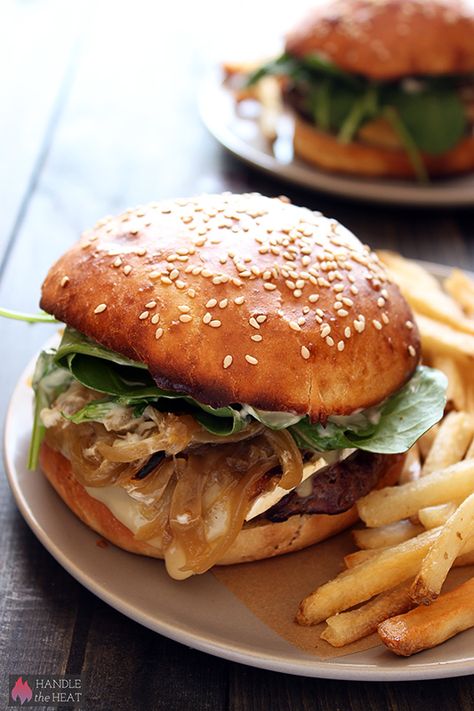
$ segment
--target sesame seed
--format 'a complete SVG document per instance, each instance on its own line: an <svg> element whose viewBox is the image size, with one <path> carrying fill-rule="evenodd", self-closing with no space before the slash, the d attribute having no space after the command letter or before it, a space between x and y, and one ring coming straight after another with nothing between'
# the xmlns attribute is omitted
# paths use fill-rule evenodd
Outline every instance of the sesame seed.
<svg viewBox="0 0 474 711"><path fill-rule="evenodd" d="M352 307L353 305L353 300L347 297L341 297L341 301L347 306Z"/></svg>
<svg viewBox="0 0 474 711"><path fill-rule="evenodd" d="M163 284L167 284L168 285L172 284L172 282L170 278L166 276L162 276L161 279L160 279Z"/></svg>
<svg viewBox="0 0 474 711"><path fill-rule="evenodd" d="M138 256L143 256L145 255L147 251L146 248L142 247L136 250L137 257Z"/></svg>
<svg viewBox="0 0 474 711"><path fill-rule="evenodd" d="M341 308L342 308L343 304L341 301L336 301L334 304L334 308L337 310Z"/></svg>
<svg viewBox="0 0 474 711"><path fill-rule="evenodd" d="M262 335L258 334L255 334L250 337L252 341L258 342L262 341L263 338Z"/></svg>
<svg viewBox="0 0 474 711"><path fill-rule="evenodd" d="M243 296L239 296L241 297L237 297L234 299L234 303L238 305L242 305L244 303L245 299Z"/></svg>
<svg viewBox="0 0 474 711"><path fill-rule="evenodd" d="M209 322L209 326L213 328L217 328L221 326L221 321L216 319Z"/></svg>
<svg viewBox="0 0 474 711"><path fill-rule="evenodd" d="M210 312L206 312L206 313L202 319L203 323L205 324L209 324L212 319L212 316Z"/></svg>
<svg viewBox="0 0 474 711"><path fill-rule="evenodd" d="M217 299L213 298L214 299L210 299L206 304L206 308L212 308L217 305Z"/></svg>
<svg viewBox="0 0 474 711"><path fill-rule="evenodd" d="M357 295L359 292L358 288L353 284L352 284L350 288L351 293L355 295Z"/></svg>
<svg viewBox="0 0 474 711"><path fill-rule="evenodd" d="M179 289L184 289L186 285L187 284L183 281L181 280L177 280L174 282L176 287Z"/></svg>
<svg viewBox="0 0 474 711"><path fill-rule="evenodd" d="M327 345L331 347L334 346L334 341L331 336L327 336L325 340L326 340Z"/></svg>
<svg viewBox="0 0 474 711"><path fill-rule="evenodd" d="M289 327L294 330L297 331L301 331L301 327L299 325L296 321L290 321L289 323Z"/></svg>
<svg viewBox="0 0 474 711"><path fill-rule="evenodd" d="M276 285L269 282L265 282L264 285L264 289L268 290L266 291L271 291L276 289L277 288Z"/></svg>
<svg viewBox="0 0 474 711"><path fill-rule="evenodd" d="M414 328L414 324L410 321L408 319L405 323L405 326L410 330L412 330Z"/></svg>
<svg viewBox="0 0 474 711"><path fill-rule="evenodd" d="M358 333L362 333L364 331L365 327L365 323L362 321L354 320L353 323L355 329Z"/></svg>
<svg viewBox="0 0 474 711"><path fill-rule="evenodd" d="M147 319L149 315L149 311L145 310L139 315L139 319L142 320L143 320Z"/></svg>
<svg viewBox="0 0 474 711"><path fill-rule="evenodd" d="M228 299L226 298L224 299L222 299L219 303L219 307L222 309L226 308L228 304Z"/></svg>
<svg viewBox="0 0 474 711"><path fill-rule="evenodd" d="M156 301L151 301L146 304L145 303L145 308L150 309L152 309L156 307Z"/></svg>
<svg viewBox="0 0 474 711"><path fill-rule="evenodd" d="M123 269L123 273L127 276L132 271L132 267L130 265L126 265Z"/></svg>
<svg viewBox="0 0 474 711"><path fill-rule="evenodd" d="M348 311L342 308L338 310L338 314L340 317L344 317L348 316Z"/></svg>
<svg viewBox="0 0 474 711"><path fill-rule="evenodd" d="M337 345L337 347L338 351L342 352L344 349L345 345L343 340L340 340Z"/></svg>
<svg viewBox="0 0 474 711"><path fill-rule="evenodd" d="M223 360L223 368L225 369L229 368L233 361L233 357L230 355L226 355Z"/></svg>
<svg viewBox="0 0 474 711"><path fill-rule="evenodd" d="M385 312L383 313L382 314L382 321L386 324L390 323L389 322L389 318Z"/></svg>
<svg viewBox="0 0 474 711"><path fill-rule="evenodd" d="M249 320L249 324L254 328L259 330L260 326L256 319L253 317L252 316Z"/></svg>
<svg viewBox="0 0 474 711"><path fill-rule="evenodd" d="M262 323L266 322L267 316L262 314L256 317L256 321L261 324Z"/></svg>
<svg viewBox="0 0 474 711"><path fill-rule="evenodd" d="M298 279L295 284L296 288L299 289L303 289L305 285L305 281L302 279Z"/></svg>
<svg viewBox="0 0 474 711"><path fill-rule="evenodd" d="M114 267L119 267L121 266L123 262L121 258L121 257L118 256L114 261L113 264Z"/></svg>
<svg viewBox="0 0 474 711"><path fill-rule="evenodd" d="M414 347L411 345L408 346L408 351L411 356L414 357L416 355L416 351Z"/></svg>
<svg viewBox="0 0 474 711"><path fill-rule="evenodd" d="M308 298L309 302L314 303L318 302L319 296L320 295L312 293L314 294L310 294Z"/></svg>
<svg viewBox="0 0 474 711"><path fill-rule="evenodd" d="M258 360L254 356L246 354L245 357L245 359L249 364L256 365L258 364Z"/></svg>
<svg viewBox="0 0 474 711"><path fill-rule="evenodd" d="M160 339L163 334L163 328L158 328L155 332L155 338L156 340Z"/></svg>
<svg viewBox="0 0 474 711"><path fill-rule="evenodd" d="M351 329L350 327L346 327L344 331L344 334L346 338L350 338L351 336Z"/></svg>
<svg viewBox="0 0 474 711"><path fill-rule="evenodd" d="M172 281L176 280L179 275L179 270L177 269L173 269L170 273L169 277Z"/></svg>
<svg viewBox="0 0 474 711"><path fill-rule="evenodd" d="M377 304L380 308L384 307L385 303L385 299L383 297L379 297L377 300Z"/></svg>
<svg viewBox="0 0 474 711"><path fill-rule="evenodd" d="M154 314L151 319L151 323L155 325L159 322L160 318L160 315L158 314Z"/></svg>
<svg viewBox="0 0 474 711"><path fill-rule="evenodd" d="M303 325L306 323L306 319L302 316L297 319L297 321L298 325L302 326Z"/></svg>
<svg viewBox="0 0 474 711"><path fill-rule="evenodd" d="M99 314L105 311L107 307L108 306L104 303L101 303L95 307L94 312L95 314Z"/></svg>
<svg viewBox="0 0 474 711"><path fill-rule="evenodd" d="M181 313L187 313L190 311L190 307L186 305L179 305L178 308Z"/></svg>
<svg viewBox="0 0 474 711"><path fill-rule="evenodd" d="M192 321L192 317L190 314L184 313L179 316L179 320L183 323L186 323Z"/></svg>
<svg viewBox="0 0 474 711"><path fill-rule="evenodd" d="M382 325L379 320L373 319L372 322L374 326L377 330L381 330L382 329Z"/></svg>
<svg viewBox="0 0 474 711"><path fill-rule="evenodd" d="M151 271L148 276L152 280L154 280L160 277L161 276L161 272L158 270L153 270L155 271Z"/></svg>
<svg viewBox="0 0 474 711"><path fill-rule="evenodd" d="M386 289L382 289L381 292L382 297L386 299L386 301L389 297L389 295Z"/></svg>
<svg viewBox="0 0 474 711"><path fill-rule="evenodd" d="M330 333L331 331L331 326L328 324L323 324L320 330L320 334L322 338L326 338Z"/></svg>
<svg viewBox="0 0 474 711"><path fill-rule="evenodd" d="M64 276L63 276L60 283L61 287L65 287L68 284L70 280L68 276L66 275Z"/></svg>
<svg viewBox="0 0 474 711"><path fill-rule="evenodd" d="M309 350L305 345L301 346L301 354L303 358L307 360L308 359L310 358L310 352Z"/></svg>
<svg viewBox="0 0 474 711"><path fill-rule="evenodd" d="M187 293L191 298L195 298L196 294L196 293L195 289L191 288L189 288L187 292Z"/></svg>
<svg viewBox="0 0 474 711"><path fill-rule="evenodd" d="M301 297L302 293L302 290L300 289L295 289L293 292L293 296L297 298Z"/></svg>
<svg viewBox="0 0 474 711"><path fill-rule="evenodd" d="M333 290L337 293L342 292L344 289L344 285L342 284L336 284L333 286Z"/></svg>

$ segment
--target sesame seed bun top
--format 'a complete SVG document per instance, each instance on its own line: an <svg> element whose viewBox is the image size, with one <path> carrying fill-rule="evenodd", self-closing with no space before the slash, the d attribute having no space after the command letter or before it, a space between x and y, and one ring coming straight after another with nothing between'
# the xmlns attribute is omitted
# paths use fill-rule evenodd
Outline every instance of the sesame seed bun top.
<svg viewBox="0 0 474 711"><path fill-rule="evenodd" d="M386 80L416 75L437 75L469 72L474 70L474 4L472 0L321 0L307 16L287 36L286 49L290 54L301 57L313 53L320 53L345 70L375 79Z"/></svg>
<svg viewBox="0 0 474 711"><path fill-rule="evenodd" d="M346 414L378 403L407 382L419 359L419 337L409 307L373 253L336 221L309 210L255 194L237 195L225 194L156 203L101 220L52 267L43 285L41 307L66 323L113 350L146 363L159 386L187 393L199 400L216 406L232 403L244 403L267 410L288 411L323 419L332 414Z"/></svg>

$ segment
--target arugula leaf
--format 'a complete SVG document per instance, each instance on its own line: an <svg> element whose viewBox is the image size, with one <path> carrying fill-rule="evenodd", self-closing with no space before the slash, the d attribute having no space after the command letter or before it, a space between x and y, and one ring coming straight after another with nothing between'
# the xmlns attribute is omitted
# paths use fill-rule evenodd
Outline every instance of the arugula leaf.
<svg viewBox="0 0 474 711"><path fill-rule="evenodd" d="M157 387L145 364L134 361L103 347L73 329L66 328L55 358L57 364L67 368L73 377L84 386L113 397L113 401L122 405L138 406L145 404L156 403L163 399L175 401L182 411L189 412L209 431L216 435L226 436L242 430L248 423L248 418L242 416L240 410L230 406L218 408L203 404L186 395ZM91 419L90 413L94 410L87 410L87 405L79 416Z"/></svg>
<svg viewBox="0 0 474 711"><path fill-rule="evenodd" d="M402 143L408 156L418 180L423 183L429 183L429 177L419 150L413 138L409 132L395 109L389 105L384 108L384 114Z"/></svg>
<svg viewBox="0 0 474 711"><path fill-rule="evenodd" d="M37 467L40 445L44 436L45 429L40 418L40 414L41 410L50 406L61 392L65 391L71 383L73 379L70 373L66 370L62 368L58 368L54 360L54 351L50 350L41 352L36 363L32 384L35 395L33 425L28 458L28 468L33 470Z"/></svg>
<svg viewBox="0 0 474 711"><path fill-rule="evenodd" d="M51 315L41 311L35 314L31 314L12 310L0 307L0 316L11 319L16 320L22 321L30 323L49 323L56 324L60 323Z"/></svg>
<svg viewBox="0 0 474 711"><path fill-rule="evenodd" d="M307 418L289 428L300 448L312 449L316 451L325 451L342 448L357 448L372 452L387 453L399 453L408 450L416 440L442 417L446 400L447 378L439 371L423 366L419 366L411 380L400 390L385 401L380 410L380 417L377 423L360 412L352 424L349 417L346 425L342 425L330 420L326 426L319 424L312 425Z"/></svg>
<svg viewBox="0 0 474 711"><path fill-rule="evenodd" d="M378 94L375 85L369 85L364 93L353 101L351 108L343 119L338 135L338 140L343 143L347 143L351 142L362 124L366 121L377 116L380 110L378 103Z"/></svg>
<svg viewBox="0 0 474 711"><path fill-rule="evenodd" d="M400 118L416 145L420 150L432 155L439 155L453 148L461 140L466 128L466 118L464 106L453 88L432 85L420 91L409 93L398 87L387 95L386 102L395 108Z"/></svg>

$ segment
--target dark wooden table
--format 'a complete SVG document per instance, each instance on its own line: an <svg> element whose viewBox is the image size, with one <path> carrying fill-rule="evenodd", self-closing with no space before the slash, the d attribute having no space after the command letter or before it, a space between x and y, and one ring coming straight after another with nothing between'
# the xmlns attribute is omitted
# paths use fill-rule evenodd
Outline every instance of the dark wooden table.
<svg viewBox="0 0 474 711"><path fill-rule="evenodd" d="M0 305L29 311L36 310L40 284L51 262L75 240L81 230L103 215L156 198L224 190L257 190L270 195L285 193L294 201L336 217L372 246L396 249L410 256L474 269L474 211L420 211L355 204L296 189L260 175L226 156L201 126L196 107L197 86L204 64L206 38L215 33L210 15L179 1L164 12L164 3L65 2L60 0L10 0L0 6ZM34 537L17 511L4 476L0 478L0 627L1 707L6 701L8 673L84 673L87 681L85 710L180 709L225 709L242 710L293 709L430 711L434 708L463 710L474 709L473 677L436 681L397 683L358 683L299 678L245 667L199 653L138 626L91 595L64 571ZM12 389L25 363L50 334L50 328L1 321L1 392L2 418ZM220 18L229 32L225 9L220 5Z"/></svg>

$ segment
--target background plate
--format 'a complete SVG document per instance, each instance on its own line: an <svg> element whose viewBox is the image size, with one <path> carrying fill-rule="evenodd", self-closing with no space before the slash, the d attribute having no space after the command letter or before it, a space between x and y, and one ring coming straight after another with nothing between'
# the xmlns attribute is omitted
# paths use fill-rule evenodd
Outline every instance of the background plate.
<svg viewBox="0 0 474 711"><path fill-rule="evenodd" d="M113 607L139 623L170 638L214 655L249 665L298 675L361 681L408 680L438 678L471 674L474 669L474 628L433 649L408 659L397 658L382 646L336 659L322 661L292 646L263 624L210 573L179 582L169 579L160 561L133 555L109 545L104 549L96 545L98 536L79 521L63 503L42 475L27 470L26 463L31 424L32 393L29 383L35 361L31 361L16 386L7 413L4 440L6 470L11 488L19 509L33 532L61 565L83 585ZM447 275L449 269L429 264L430 271L437 276Z"/></svg>
<svg viewBox="0 0 474 711"><path fill-rule="evenodd" d="M236 106L232 93L217 74L208 79L201 89L199 102L202 119L210 132L226 149L246 163L286 181L325 192L365 201L429 207L474 206L474 174L438 180L427 186L411 182L386 179L372 179L339 175L323 172L293 156L291 119L287 116L282 119L279 137L273 146L262 135L256 117L251 115L245 117L236 112Z"/></svg>

